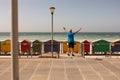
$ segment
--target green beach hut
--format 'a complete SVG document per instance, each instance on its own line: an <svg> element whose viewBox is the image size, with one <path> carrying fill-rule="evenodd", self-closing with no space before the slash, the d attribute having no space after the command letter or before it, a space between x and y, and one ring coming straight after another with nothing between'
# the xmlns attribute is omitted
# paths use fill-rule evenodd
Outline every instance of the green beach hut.
<svg viewBox="0 0 120 80"><path fill-rule="evenodd" d="M32 48L34 55L37 54L41 54L41 42L38 40L36 40L32 42Z"/></svg>
<svg viewBox="0 0 120 80"><path fill-rule="evenodd" d="M107 53L105 52L110 52L110 42L102 39L94 41L92 43L92 49L93 53L96 52L102 52Z"/></svg>
<svg viewBox="0 0 120 80"><path fill-rule="evenodd" d="M1 54L1 40L0 42L0 56Z"/></svg>

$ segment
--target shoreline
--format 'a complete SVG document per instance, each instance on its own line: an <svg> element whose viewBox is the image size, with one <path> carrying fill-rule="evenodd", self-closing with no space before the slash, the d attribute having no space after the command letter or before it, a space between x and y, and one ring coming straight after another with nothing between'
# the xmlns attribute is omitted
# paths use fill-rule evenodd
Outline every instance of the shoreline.
<svg viewBox="0 0 120 80"><path fill-rule="evenodd" d="M75 56L72 57L75 58L79 58L92 59L99 59L97 60L102 59L120 59L120 54L112 55L101 55L103 54L99 55L101 54L96 55L98 54L94 55L86 55L82 56L81 54L77 53L76 52ZM17 57L20 59L33 59L46 58L47 59L48 58L52 58L51 53L50 55L50 51L49 53L42 53L42 55L31 55L33 56L29 55L23 55ZM10 59L13 57L10 55L0 55L0 59ZM60 53L60 55L59 59L66 58L70 58L69 55L68 57L66 53ZM57 56L56 54L58 53L55 53L53 59L58 57Z"/></svg>

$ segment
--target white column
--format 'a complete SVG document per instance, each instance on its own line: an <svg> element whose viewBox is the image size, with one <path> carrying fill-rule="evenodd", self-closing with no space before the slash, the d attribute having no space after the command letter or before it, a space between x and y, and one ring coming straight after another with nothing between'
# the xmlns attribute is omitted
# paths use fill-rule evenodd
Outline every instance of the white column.
<svg viewBox="0 0 120 80"><path fill-rule="evenodd" d="M19 67L18 54L19 54L18 51L18 0L11 0L11 48L12 62L12 75L11 80L19 80Z"/></svg>

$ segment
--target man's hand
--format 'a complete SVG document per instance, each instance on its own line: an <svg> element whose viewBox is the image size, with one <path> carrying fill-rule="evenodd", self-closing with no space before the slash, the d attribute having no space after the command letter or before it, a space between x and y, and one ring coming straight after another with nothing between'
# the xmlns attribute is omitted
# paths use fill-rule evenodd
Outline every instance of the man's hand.
<svg viewBox="0 0 120 80"><path fill-rule="evenodd" d="M64 30L67 28L63 27Z"/></svg>
<svg viewBox="0 0 120 80"><path fill-rule="evenodd" d="M67 31L65 27L64 26L63 28L66 33Z"/></svg>
<svg viewBox="0 0 120 80"><path fill-rule="evenodd" d="M81 27L80 30L82 29Z"/></svg>

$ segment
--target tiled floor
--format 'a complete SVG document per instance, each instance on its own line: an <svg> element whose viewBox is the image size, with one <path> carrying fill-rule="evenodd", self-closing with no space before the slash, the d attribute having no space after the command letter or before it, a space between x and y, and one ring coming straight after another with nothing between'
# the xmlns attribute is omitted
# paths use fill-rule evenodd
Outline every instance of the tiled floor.
<svg viewBox="0 0 120 80"><path fill-rule="evenodd" d="M120 59L109 59L111 58L99 60L95 59L87 59L80 57L72 57L74 58L68 57L63 57L59 59L57 58L24 58L19 59L19 80L120 80ZM6 59L2 58L1 60L0 58L0 75L1 79L0 80L10 80L11 78L11 59Z"/></svg>

